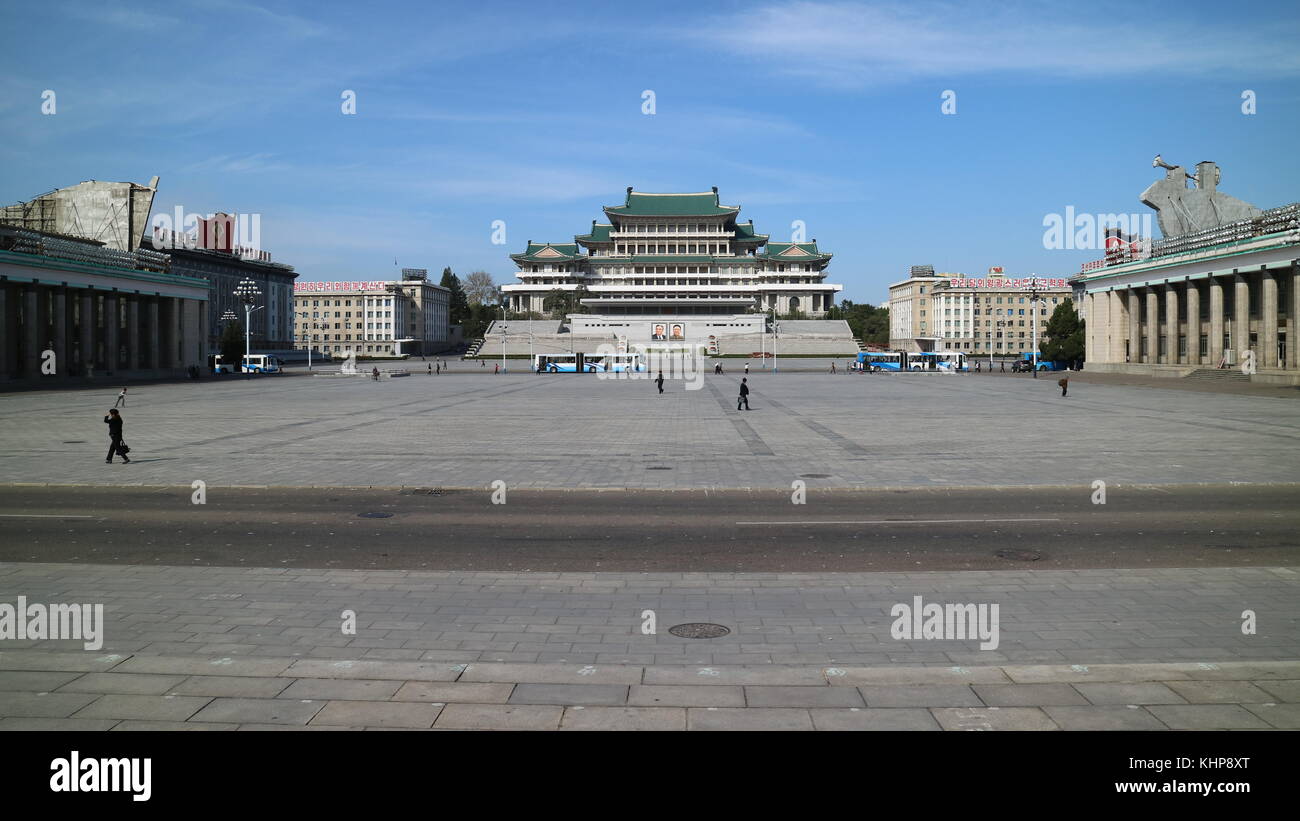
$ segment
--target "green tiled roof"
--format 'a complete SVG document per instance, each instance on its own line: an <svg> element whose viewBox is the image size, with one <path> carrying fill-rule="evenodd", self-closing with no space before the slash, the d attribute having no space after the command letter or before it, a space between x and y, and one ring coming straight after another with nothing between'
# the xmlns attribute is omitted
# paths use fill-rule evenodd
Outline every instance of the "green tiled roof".
<svg viewBox="0 0 1300 821"><path fill-rule="evenodd" d="M736 223L735 239L739 241L749 241L764 240L768 239L769 235L756 233L753 227L752 223Z"/></svg>
<svg viewBox="0 0 1300 821"><path fill-rule="evenodd" d="M521 254L511 254L511 259L522 261L556 262L571 261L585 255L580 254L577 243L534 243L530 241L525 252ZM547 250L552 248L554 253L548 253L542 256L538 255Z"/></svg>
<svg viewBox="0 0 1300 821"><path fill-rule="evenodd" d="M821 253L818 249L816 243L790 243L770 242L759 256L766 259L798 262L818 260L829 260L832 255Z"/></svg>
<svg viewBox="0 0 1300 821"><path fill-rule="evenodd" d="M600 243L611 242L610 232L614 226L606 224L593 223L592 229L590 233L582 235L575 235L575 240L580 243Z"/></svg>
<svg viewBox="0 0 1300 821"><path fill-rule="evenodd" d="M604 210L610 214L638 216L716 216L739 213L739 206L721 206L717 192L694 193L658 194L629 191L624 206L607 206Z"/></svg>

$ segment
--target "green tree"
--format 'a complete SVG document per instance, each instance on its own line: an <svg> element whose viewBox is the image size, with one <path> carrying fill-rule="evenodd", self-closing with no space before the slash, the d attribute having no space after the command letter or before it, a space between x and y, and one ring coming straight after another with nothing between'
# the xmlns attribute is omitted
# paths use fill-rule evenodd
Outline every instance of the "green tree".
<svg viewBox="0 0 1300 821"><path fill-rule="evenodd" d="M469 314L463 325L464 338L473 339L484 336L493 321L501 319L500 306L488 304L474 304L469 307Z"/></svg>
<svg viewBox="0 0 1300 821"><path fill-rule="evenodd" d="M1044 336L1039 345L1041 358L1050 361L1062 361L1073 362L1083 360L1085 352L1084 337L1084 323L1080 320L1071 300L1067 298L1056 307L1043 332Z"/></svg>
<svg viewBox="0 0 1300 821"><path fill-rule="evenodd" d="M226 367L237 369L241 367L245 351L245 340L243 327L241 322L236 320L227 323L223 330L219 342L222 362Z"/></svg>
<svg viewBox="0 0 1300 821"><path fill-rule="evenodd" d="M889 318L888 309L865 304L856 304L846 299L838 305L829 308L826 315L828 319L838 319L846 321L855 337L866 343L889 345Z"/></svg>
<svg viewBox="0 0 1300 821"><path fill-rule="evenodd" d="M465 327L467 321L471 317L468 299L459 279L449 267L445 267L442 276L440 285L449 289L449 323ZM473 339L466 329L465 339Z"/></svg>
<svg viewBox="0 0 1300 821"><path fill-rule="evenodd" d="M563 319L565 314L570 312L570 298L568 293L562 289L556 288L548 292L543 299L543 309L549 312L552 319Z"/></svg>
<svg viewBox="0 0 1300 821"><path fill-rule="evenodd" d="M582 300L590 298L591 295L586 285L580 283L570 295L569 313L588 313L588 307L582 303Z"/></svg>

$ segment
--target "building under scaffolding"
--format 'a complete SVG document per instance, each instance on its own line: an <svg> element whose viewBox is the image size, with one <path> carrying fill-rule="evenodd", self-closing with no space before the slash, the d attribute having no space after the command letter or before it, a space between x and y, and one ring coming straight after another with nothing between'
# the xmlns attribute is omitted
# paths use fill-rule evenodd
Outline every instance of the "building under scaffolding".
<svg viewBox="0 0 1300 821"><path fill-rule="evenodd" d="M77 185L51 191L26 201L0 208L0 223L36 231L85 238L101 243L107 248L130 252L138 249L147 233L148 219L159 180L155 175L147 186L129 182L86 181Z"/></svg>

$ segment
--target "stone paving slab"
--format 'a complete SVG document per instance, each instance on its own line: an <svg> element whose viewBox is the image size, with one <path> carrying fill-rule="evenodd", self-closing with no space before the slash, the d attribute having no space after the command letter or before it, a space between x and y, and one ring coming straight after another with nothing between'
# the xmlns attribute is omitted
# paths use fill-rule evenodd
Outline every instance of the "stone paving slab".
<svg viewBox="0 0 1300 821"><path fill-rule="evenodd" d="M815 729L826 731L937 731L943 729L929 710L900 708L874 709L852 709L813 709L809 711Z"/></svg>
<svg viewBox="0 0 1300 821"><path fill-rule="evenodd" d="M625 706L619 707L581 706L567 708L564 712L560 730L601 731L681 731L687 729L686 708Z"/></svg>

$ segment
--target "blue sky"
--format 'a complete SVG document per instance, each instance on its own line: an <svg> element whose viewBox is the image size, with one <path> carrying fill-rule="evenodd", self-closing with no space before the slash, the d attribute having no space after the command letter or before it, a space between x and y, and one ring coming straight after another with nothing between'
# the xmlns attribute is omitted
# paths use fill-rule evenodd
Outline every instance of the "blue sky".
<svg viewBox="0 0 1300 821"><path fill-rule="evenodd" d="M830 280L844 284L843 298L876 303L913 263L977 274L996 264L1016 274L1068 275L1097 253L1043 248L1043 218L1072 206L1080 213L1148 212L1136 196L1162 173L1150 166L1154 154L1187 166L1211 158L1223 168L1220 190L1264 208L1300 201L1300 13L1294 3L858 3L854 2L458 3L291 3L212 0L122 4L58 1L6 7L0 38L0 200L12 202L87 179L146 181L162 177L154 211L261 213L263 246L307 279L383 279L400 266L490 271L500 283L514 280L509 256L531 240L571 241L631 186L644 191L702 191L714 186L772 239L788 240L795 219L834 256ZM57 92L57 115L41 115L41 93ZM357 114L339 111L344 89L357 92ZM506 246L491 243L493 220L506 222ZM941 113L943 91L956 92L956 115ZM1256 114L1241 113L1245 89L1256 92ZM655 114L642 114L644 90L655 92Z"/></svg>

